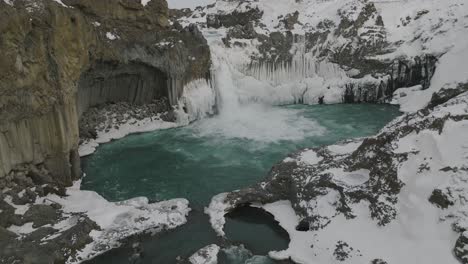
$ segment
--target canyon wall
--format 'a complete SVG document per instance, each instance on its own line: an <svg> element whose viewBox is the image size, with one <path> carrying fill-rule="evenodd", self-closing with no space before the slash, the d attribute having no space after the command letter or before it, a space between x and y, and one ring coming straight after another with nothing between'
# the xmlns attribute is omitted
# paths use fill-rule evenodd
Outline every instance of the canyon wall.
<svg viewBox="0 0 468 264"><path fill-rule="evenodd" d="M184 85L192 80L209 78L210 63L210 52L205 40L195 27L183 27L168 20L168 8L165 0L154 0L144 3L137 0L102 1L76 0L53 1L49 0L16 0L12 1L0 1L0 49L2 53L0 61L0 177L4 177L11 171L33 165L44 164L59 184L68 185L80 176L78 149L78 122L80 115L90 107L104 103L124 101L140 104L166 97L174 106L182 93Z"/></svg>

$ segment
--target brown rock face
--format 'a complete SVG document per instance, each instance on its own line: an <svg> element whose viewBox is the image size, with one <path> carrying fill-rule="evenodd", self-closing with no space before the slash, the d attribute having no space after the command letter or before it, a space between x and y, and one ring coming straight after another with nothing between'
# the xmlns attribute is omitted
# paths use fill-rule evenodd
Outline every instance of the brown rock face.
<svg viewBox="0 0 468 264"><path fill-rule="evenodd" d="M143 104L152 100L167 97L171 104L176 104L185 84L194 79L209 77L210 55L206 41L195 27L178 30L169 25L167 3L163 0L152 0L145 7L137 0L63 0L64 6L52 0L15 0L10 4L0 1L0 80L0 178L21 164L44 164L60 184L67 185L80 176L78 149L78 120L81 113L90 107L101 103L121 101Z"/></svg>

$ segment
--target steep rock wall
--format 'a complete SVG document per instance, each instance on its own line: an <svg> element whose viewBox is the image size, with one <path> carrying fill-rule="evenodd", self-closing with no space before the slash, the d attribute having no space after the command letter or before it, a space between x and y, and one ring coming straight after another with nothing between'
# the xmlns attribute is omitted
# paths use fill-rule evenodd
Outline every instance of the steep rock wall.
<svg viewBox="0 0 468 264"><path fill-rule="evenodd" d="M102 104L108 102L115 102L126 101L136 104L142 104L150 102L155 99L164 97L168 97L167 80L167 75L155 68L150 67L143 64L131 64L115 65L102 63L96 65L91 69L82 74L78 84L78 110L80 114L91 106Z"/></svg>
<svg viewBox="0 0 468 264"><path fill-rule="evenodd" d="M166 96L174 105L182 93L184 85L192 80L209 77L210 55L206 42L196 28L169 24L167 3L163 0L153 0L144 5L135 0L110 1L64 0L63 4L50 0L16 0L12 1L0 1L0 49L2 53L0 61L0 178L22 164L44 164L58 182L63 185L68 185L80 176L78 149L78 122L80 114L95 105L108 102L125 101L141 104Z"/></svg>

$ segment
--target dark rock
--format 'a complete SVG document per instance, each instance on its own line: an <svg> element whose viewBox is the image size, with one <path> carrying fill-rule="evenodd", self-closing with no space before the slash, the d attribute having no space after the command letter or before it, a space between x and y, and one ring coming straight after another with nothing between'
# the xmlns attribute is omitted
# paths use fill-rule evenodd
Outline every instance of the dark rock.
<svg viewBox="0 0 468 264"><path fill-rule="evenodd" d="M93 229L99 229L96 224L85 216L80 216L76 225L67 230L55 237L44 240L42 239L54 234L58 231L48 227L42 227L38 229L19 240L13 234L6 232L0 226L0 245L5 245L0 247L0 263L13 263L36 264L51 264L64 263L71 258L73 259L78 250L83 249L85 245L91 242L92 240L89 234Z"/></svg>
<svg viewBox="0 0 468 264"><path fill-rule="evenodd" d="M342 241L338 241L334 250L333 254L337 260L342 261L344 261L350 257L350 254L353 250L347 243Z"/></svg>
<svg viewBox="0 0 468 264"><path fill-rule="evenodd" d="M227 28L239 25L241 26L245 26L250 23L257 21L263 16L263 12L257 8L251 8L244 12L240 12L236 10L231 13L225 14L207 14L207 27L212 28L219 28L223 26Z"/></svg>
<svg viewBox="0 0 468 264"><path fill-rule="evenodd" d="M457 241L454 249L454 253L455 255L461 263L466 264L468 263L468 238L466 232L465 232L461 234Z"/></svg>
<svg viewBox="0 0 468 264"><path fill-rule="evenodd" d="M293 30L295 25L296 24L300 24L300 22L298 20L299 16L299 12L297 11L291 14L287 14L284 19L280 21L280 22L284 24L284 27L288 30Z"/></svg>
<svg viewBox="0 0 468 264"><path fill-rule="evenodd" d="M60 186L58 187L53 186L49 185L46 185L42 187L44 195L45 196L49 194L55 194L62 197L66 196L66 189Z"/></svg>
<svg viewBox="0 0 468 264"><path fill-rule="evenodd" d="M389 263L381 259L375 259L371 261L371 264L387 264Z"/></svg>
<svg viewBox="0 0 468 264"><path fill-rule="evenodd" d="M298 225L296 226L296 230L299 231L303 231L305 232L310 230L310 225L308 221L300 221Z"/></svg>
<svg viewBox="0 0 468 264"><path fill-rule="evenodd" d="M43 166L39 168L35 166L31 166L30 170L28 171L27 176L32 179L33 183L36 185L49 184L54 182L50 174Z"/></svg>
<svg viewBox="0 0 468 264"><path fill-rule="evenodd" d="M450 99L454 97L467 91L468 91L468 84L461 84L454 88L444 88L439 91L439 92L433 94L433 95L430 102L428 107L431 108L444 103L448 101Z"/></svg>
<svg viewBox="0 0 468 264"><path fill-rule="evenodd" d="M33 228L37 228L46 225L50 224L51 225L57 222L57 221L60 217L60 212L56 209L49 205L37 204L33 204L26 212L23 217L23 219L24 223L31 222L33 222Z"/></svg>
<svg viewBox="0 0 468 264"><path fill-rule="evenodd" d="M234 38L243 39L253 39L257 37L258 35L255 30L252 23L248 23L245 25L237 25L233 27L229 28L228 32L227 33L227 38L230 39Z"/></svg>
<svg viewBox="0 0 468 264"><path fill-rule="evenodd" d="M443 193L442 190L439 189L435 189L429 198L429 202L430 202L438 207L443 209L447 209L450 206L454 205L453 201L451 201L447 194Z"/></svg>

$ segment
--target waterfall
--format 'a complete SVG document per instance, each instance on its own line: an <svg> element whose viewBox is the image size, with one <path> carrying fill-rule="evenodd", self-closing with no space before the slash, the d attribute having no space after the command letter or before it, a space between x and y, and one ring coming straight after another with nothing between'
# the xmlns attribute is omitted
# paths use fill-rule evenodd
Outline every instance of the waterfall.
<svg viewBox="0 0 468 264"><path fill-rule="evenodd" d="M212 41L211 45L213 86L211 91L216 95L218 114L212 118L202 120L193 125L193 130L201 136L215 137L219 136L230 139L245 139L266 142L276 142L280 140L299 140L307 136L324 133L324 129L313 120L308 119L300 115L300 110L272 107L279 102L285 102L290 103L294 101L289 94L290 90L281 88L277 89L266 82L261 81L240 71L225 54L225 49L218 43ZM203 100L197 100L197 102L208 102Z"/></svg>
<svg viewBox="0 0 468 264"><path fill-rule="evenodd" d="M223 61L217 63L215 73L215 83L219 96L219 101L218 99L220 113L227 113L235 111L239 109L240 107L239 97L236 92L237 90L233 77L232 70L227 62Z"/></svg>
<svg viewBox="0 0 468 264"><path fill-rule="evenodd" d="M222 41L223 35L221 31L205 31L204 34L210 47L212 60L211 81L198 80L187 84L181 100L188 123L216 113L233 122L245 122L236 118L243 114L249 119L246 109L277 105L297 104L342 103L347 88L357 86L351 93L361 93L360 87L377 87L381 81L369 76L359 79L351 79L339 65L325 60L318 60L312 52L306 50L305 40L301 40L293 44L291 51L292 59L286 62L252 62L250 51L258 50L256 44L243 48L226 48ZM371 90L368 95L374 94Z"/></svg>

